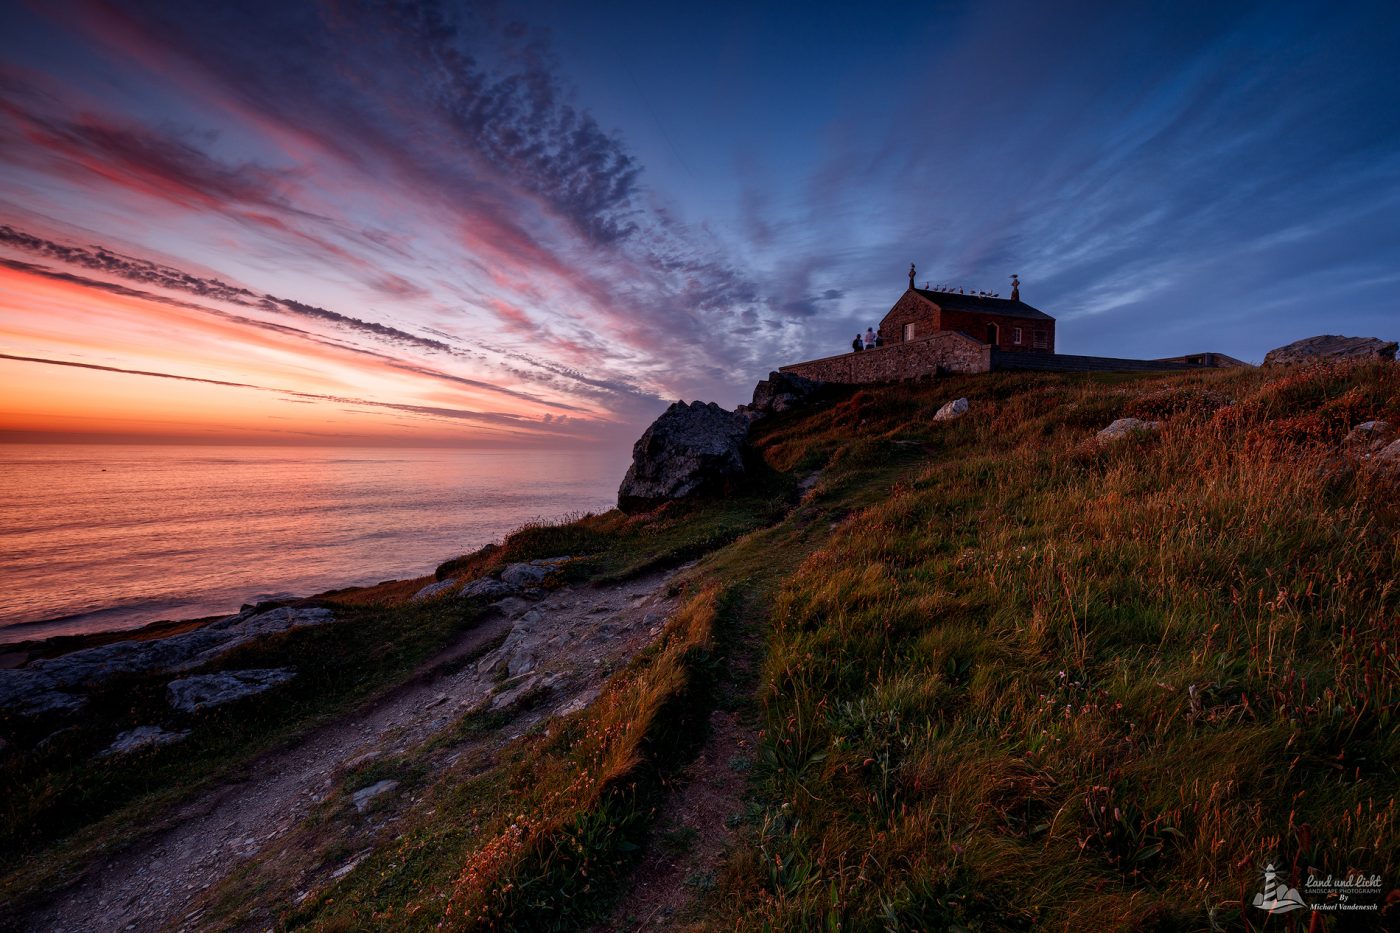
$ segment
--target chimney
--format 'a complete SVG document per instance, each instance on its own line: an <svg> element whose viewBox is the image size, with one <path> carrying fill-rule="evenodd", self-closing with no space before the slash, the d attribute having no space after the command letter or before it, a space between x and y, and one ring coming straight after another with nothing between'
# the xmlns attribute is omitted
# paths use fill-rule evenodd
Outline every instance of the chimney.
<svg viewBox="0 0 1400 933"><path fill-rule="evenodd" d="M1012 289L1010 299L1013 301L1020 301L1019 290L1019 286L1020 284L1018 274L1011 274Z"/></svg>

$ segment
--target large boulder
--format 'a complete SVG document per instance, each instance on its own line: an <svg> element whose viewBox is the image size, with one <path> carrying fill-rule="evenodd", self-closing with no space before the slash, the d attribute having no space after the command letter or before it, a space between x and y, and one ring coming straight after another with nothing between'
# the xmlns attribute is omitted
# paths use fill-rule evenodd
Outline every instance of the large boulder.
<svg viewBox="0 0 1400 933"><path fill-rule="evenodd" d="M934 421L943 421L954 420L966 414L969 409L969 402L967 398L960 398L944 404L934 416Z"/></svg>
<svg viewBox="0 0 1400 933"><path fill-rule="evenodd" d="M1280 366L1341 359L1362 359L1395 360L1398 343L1374 337L1350 337L1335 335L1321 335L1303 339L1269 351L1263 361L1263 366Z"/></svg>
<svg viewBox="0 0 1400 933"><path fill-rule="evenodd" d="M744 413L726 411L716 404L674 402L643 434L633 447L633 461L619 489L619 508L628 513L643 511L668 501L722 491L745 473L744 450L750 421Z"/></svg>
<svg viewBox="0 0 1400 933"><path fill-rule="evenodd" d="M794 374L774 371L769 374L768 378L756 383L751 404L740 407L739 411L754 420L772 414L780 413L798 407L812 398L824 387L825 383Z"/></svg>

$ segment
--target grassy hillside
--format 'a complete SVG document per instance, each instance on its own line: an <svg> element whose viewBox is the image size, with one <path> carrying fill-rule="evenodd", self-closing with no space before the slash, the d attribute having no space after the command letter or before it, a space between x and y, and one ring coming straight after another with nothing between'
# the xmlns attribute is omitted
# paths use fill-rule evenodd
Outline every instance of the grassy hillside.
<svg viewBox="0 0 1400 933"><path fill-rule="evenodd" d="M1350 869L1396 877L1396 705L1400 538L1394 486L1345 466L1336 448L1353 424L1400 414L1400 368L1366 364L1289 373L1233 371L1154 377L995 375L855 391L828 406L763 422L756 443L781 488L820 471L814 489L764 527L713 551L691 574L692 599L658 650L622 674L600 705L520 745L515 759L457 789L458 817L432 822L433 845L416 835L288 919L290 925L336 930L390 919L412 927L573 928L602 920L648 838L648 823L713 703L729 703L757 720L759 739L746 799L734 801L738 835L715 878L699 879L685 923L697 929L995 930L1280 929L1284 919L1243 911L1270 860L1299 880L1308 868L1339 876ZM1162 433L1099 447L1093 434L1122 414L1163 420ZM747 697L722 688L728 672L746 659L761 671ZM953 423L931 421L940 404L962 394L972 399L971 414ZM611 535L616 514L585 519L557 533ZM697 520L719 504L680 511Z"/></svg>
<svg viewBox="0 0 1400 933"><path fill-rule="evenodd" d="M1287 929L1248 904L1271 860L1298 886L1307 871L1378 873L1397 886L1397 685L1400 681L1400 509L1395 481L1349 466L1337 449L1353 425L1378 416L1400 422L1400 365L1367 364L1287 372L1247 370L1149 376L996 374L843 392L820 406L759 422L754 441L766 470L747 495L628 517L615 512L520 531L499 548L444 565L467 578L514 560L574 554L573 579L614 580L698 559L679 581L684 604L653 646L617 673L593 706L441 770L413 752L348 782L412 776L418 804L355 869L295 898L254 865L209 892L203 923L224 929L573 929L627 924L610 913L648 848L671 843L652 828L719 708L746 722L755 741L733 767L749 784L732 804L734 839L714 873L691 880L679 926L697 929L986 930ZM432 642L443 605L402 606L407 585L338 596L335 601ZM1094 433L1124 414L1163 421L1162 432L1099 446ZM934 411L959 395L972 401L965 418L934 423ZM477 714L457 724L459 736L497 727Z"/></svg>
<svg viewBox="0 0 1400 933"><path fill-rule="evenodd" d="M1359 421L1400 415L1400 367L1371 365L1285 374L1244 370L1135 381L996 376L926 389L862 391L835 409L777 426L764 445L778 468L839 465L910 439L922 442L927 462L907 483L871 495L783 585L773 608L765 681L760 811L713 901L722 925L862 929L1179 929L1242 928L1239 899L1258 891L1261 866L1272 859L1299 884L1306 870L1379 872L1395 885L1397 744L1394 713L1400 676L1400 539L1394 483L1347 469L1336 446ZM1089 438L1120 414L1164 419L1162 434L1100 448ZM937 403L963 392L973 401L970 416L946 425L928 421Z"/></svg>

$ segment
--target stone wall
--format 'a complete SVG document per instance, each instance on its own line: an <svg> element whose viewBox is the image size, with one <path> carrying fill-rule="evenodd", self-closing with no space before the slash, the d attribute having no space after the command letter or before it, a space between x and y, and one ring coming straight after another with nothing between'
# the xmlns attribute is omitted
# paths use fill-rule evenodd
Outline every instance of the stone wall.
<svg viewBox="0 0 1400 933"><path fill-rule="evenodd" d="M854 384L889 382L934 375L940 372L959 373L977 373L990 371L991 365L991 348L962 334L951 332L938 332L927 337L858 352L853 351L837 356L779 367L781 371L823 381Z"/></svg>
<svg viewBox="0 0 1400 933"><path fill-rule="evenodd" d="M994 349L991 355L991 368L995 371L1018 370L1030 370L1060 372L1156 372L1179 371L1206 368L1204 364L1190 364L1167 360L1144 360L1057 354L1018 352L1014 353Z"/></svg>

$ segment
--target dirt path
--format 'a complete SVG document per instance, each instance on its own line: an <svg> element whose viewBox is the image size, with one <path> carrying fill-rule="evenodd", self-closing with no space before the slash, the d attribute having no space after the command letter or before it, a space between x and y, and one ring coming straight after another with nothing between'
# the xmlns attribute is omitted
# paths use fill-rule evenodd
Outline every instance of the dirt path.
<svg viewBox="0 0 1400 933"><path fill-rule="evenodd" d="M172 827L90 869L84 878L26 920L28 929L74 933L94 931L153 930L200 920L189 908L206 890L288 834L318 804L335 791L346 769L361 761L396 754L418 746L476 707L505 705L525 692L548 692L557 714L589 703L607 674L655 637L676 601L665 591L674 571L604 588L563 588L534 603L512 599L426 664L406 682L343 719L315 731L294 748L271 754L250 766L247 780L222 786L181 807L172 818Z"/></svg>
<svg viewBox="0 0 1400 933"><path fill-rule="evenodd" d="M710 717L708 739L698 755L679 775L676 788L660 810L648 849L632 874L629 888L612 913L612 919L600 931L671 929L678 914L716 881L714 875L735 833L731 818L741 812L746 770L754 749L755 732L731 712L717 709Z"/></svg>
<svg viewBox="0 0 1400 933"><path fill-rule="evenodd" d="M722 640L724 678L717 690L704 744L696 755L670 782L641 857L607 921L595 927L592 933L686 929L698 918L717 880L716 876L736 837L738 823L744 814L749 775L758 747L758 707L754 699L765 643L763 631L767 608L759 590L752 592L728 636Z"/></svg>

